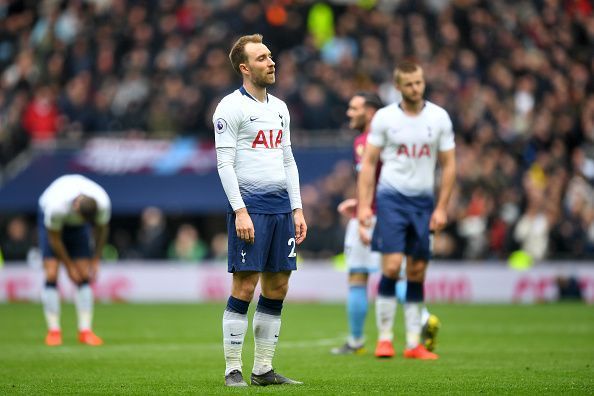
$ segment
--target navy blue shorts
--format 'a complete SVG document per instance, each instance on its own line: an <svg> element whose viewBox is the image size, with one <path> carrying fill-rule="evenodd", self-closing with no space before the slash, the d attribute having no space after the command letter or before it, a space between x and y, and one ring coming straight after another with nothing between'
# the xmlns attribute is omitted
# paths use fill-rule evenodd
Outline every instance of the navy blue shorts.
<svg viewBox="0 0 594 396"><path fill-rule="evenodd" d="M270 272L296 271L296 252L295 229L292 213L274 214L250 214L255 230L255 241L253 245L238 238L235 227L235 213L227 214L228 244L228 272L232 273L243 271Z"/></svg>
<svg viewBox="0 0 594 396"><path fill-rule="evenodd" d="M399 208L397 203L388 199L379 199L378 195L377 206L377 220L372 239L372 250L384 253L403 253L417 259L429 260L431 256L430 245L430 232L429 228L432 211L431 209L420 209L412 210Z"/></svg>
<svg viewBox="0 0 594 396"><path fill-rule="evenodd" d="M92 251L90 243L91 239L91 228L89 224L78 226L64 226L62 230L62 240L68 253L71 258L88 258L92 257ZM43 213L40 209L38 212L38 225L39 245L43 258L56 258L55 254L49 243L48 232L44 224L44 217Z"/></svg>

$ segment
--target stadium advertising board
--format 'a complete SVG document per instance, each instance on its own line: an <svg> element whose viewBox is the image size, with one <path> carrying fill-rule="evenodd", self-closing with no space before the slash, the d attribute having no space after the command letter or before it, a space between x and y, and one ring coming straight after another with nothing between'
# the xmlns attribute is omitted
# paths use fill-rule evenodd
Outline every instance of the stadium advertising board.
<svg viewBox="0 0 594 396"><path fill-rule="evenodd" d="M545 265L521 272L509 269L505 266L476 266L444 264L431 266L425 286L426 300L434 302L477 303L528 303L554 301L558 298L557 278L575 276L581 286L584 299L590 303L594 303L594 267L585 265L555 264ZM230 282L224 266L218 263L197 266L177 264L167 262L146 264L129 262L103 265L98 281L94 286L97 298L102 301L115 302L184 302L221 301L228 297ZM330 266L306 261L292 277L288 299L296 301L336 302L345 300L347 291L346 273L337 271ZM23 265L9 265L0 270L0 301L38 301L43 283L43 271ZM61 295L66 299L72 299L74 288L62 272L59 283ZM378 275L372 277L372 283L377 283ZM378 289L373 286L368 289L373 291Z"/></svg>

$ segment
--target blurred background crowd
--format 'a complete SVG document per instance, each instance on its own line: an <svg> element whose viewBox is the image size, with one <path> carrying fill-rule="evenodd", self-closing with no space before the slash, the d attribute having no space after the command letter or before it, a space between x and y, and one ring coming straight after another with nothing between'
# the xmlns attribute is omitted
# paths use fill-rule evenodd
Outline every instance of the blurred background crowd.
<svg viewBox="0 0 594 396"><path fill-rule="evenodd" d="M324 144L349 145L354 132L347 130L346 107L351 95L360 90L376 90L387 104L400 99L392 83L392 69L399 60L412 57L424 66L428 99L449 111L457 137L458 184L449 208L450 224L436 239L435 256L442 259L507 259L512 252L522 250L536 260L594 258L594 11L589 0L381 0L324 2L281 0L240 1L236 0L0 0L0 166L5 167L29 147L110 134L163 138L186 136L212 141L211 115L218 101L240 84L227 59L228 48L239 34L262 33L277 62L277 82L270 92L288 102L294 146ZM225 258L226 233L200 217L170 218L158 208L147 208L135 219L113 219L109 256L123 258L169 258L192 261ZM345 222L335 211L340 200L356 195L352 164L340 161L331 174L301 188L310 232L299 254L311 258L329 258L341 252ZM0 243L5 259L23 259L35 241L35 215L3 216L0 220Z"/></svg>

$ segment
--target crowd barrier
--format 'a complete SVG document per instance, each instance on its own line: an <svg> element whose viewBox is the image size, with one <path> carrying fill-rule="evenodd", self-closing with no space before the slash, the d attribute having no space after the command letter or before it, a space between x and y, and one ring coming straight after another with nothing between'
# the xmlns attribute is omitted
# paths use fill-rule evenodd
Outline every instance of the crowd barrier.
<svg viewBox="0 0 594 396"><path fill-rule="evenodd" d="M526 271L511 270L503 263L436 263L430 267L425 285L426 300L432 302L475 303L529 303L555 301L559 296L558 279L575 278L580 284L584 300L594 304L594 264L556 263L539 264ZM93 286L98 300L106 302L188 302L223 301L229 296L230 278L224 263L183 264L168 262L130 262L103 264L97 280ZM347 291L347 274L334 268L330 263L305 261L299 264L299 269L292 274L287 300L310 302L340 302L345 300ZM0 271L0 302L15 301L39 301L43 280L43 271L39 268L32 268L23 263L19 265L5 265ZM72 300L74 288L63 270L59 276L59 290L65 300ZM371 279L370 298L377 289L378 274L372 274Z"/></svg>

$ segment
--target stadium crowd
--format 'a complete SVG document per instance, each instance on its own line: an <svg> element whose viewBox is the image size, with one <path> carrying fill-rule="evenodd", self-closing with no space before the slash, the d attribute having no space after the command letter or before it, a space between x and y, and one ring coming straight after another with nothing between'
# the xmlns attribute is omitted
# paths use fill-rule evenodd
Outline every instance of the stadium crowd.
<svg viewBox="0 0 594 396"><path fill-rule="evenodd" d="M450 225L436 238L435 256L448 259L506 259L514 250L523 250L535 259L594 258L594 12L590 0L450 0L396 0L319 2L283 0L242 1L238 0L128 0L8 0L0 3L0 166L4 166L27 146L63 139L79 139L98 134L123 133L162 138L185 135L212 140L211 116L215 104L239 83L227 61L228 44L240 33L262 32L277 61L277 82L271 92L286 101L291 111L294 144L307 144L320 136L345 134L347 101L358 90L377 90L386 104L399 99L392 83L392 70L397 61L411 56L422 64L426 72L428 99L445 108L451 116L457 136L458 184L449 209ZM301 249L303 257L331 257L342 250L344 220L339 218L335 207L343 198L355 196L352 164L338 163L333 173L302 189L310 236ZM11 248L8 236L28 230L25 226L2 220L2 251L26 251L17 243ZM120 233L117 227L112 233L112 245L118 238L131 239L126 246L137 251L143 238ZM185 226L179 238L196 239L200 231ZM218 256L201 244L200 253L189 253L192 258ZM34 244L34 236L26 234L21 238Z"/></svg>

